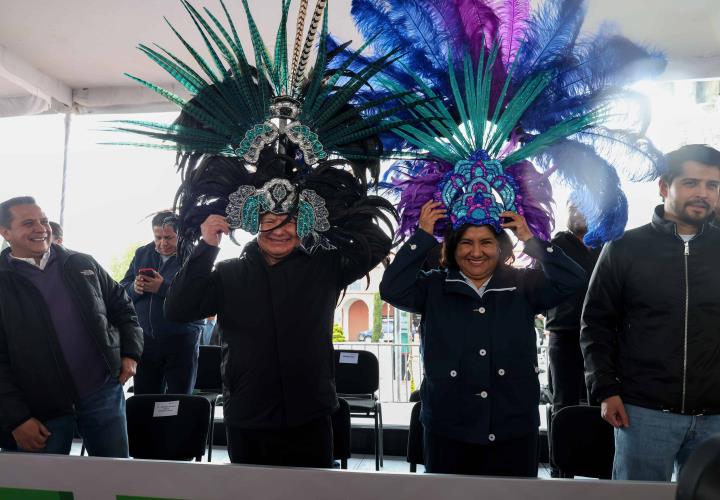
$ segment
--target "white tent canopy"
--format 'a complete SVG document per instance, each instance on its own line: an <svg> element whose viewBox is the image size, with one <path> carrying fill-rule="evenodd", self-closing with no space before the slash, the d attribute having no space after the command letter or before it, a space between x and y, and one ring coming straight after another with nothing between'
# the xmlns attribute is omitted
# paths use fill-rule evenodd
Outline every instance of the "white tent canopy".
<svg viewBox="0 0 720 500"><path fill-rule="evenodd" d="M179 0L64 0L0 0L0 117L49 112L118 112L172 109L163 99L122 75L127 72L174 89L167 74L134 48L138 42L155 43L184 56L185 52L163 20L164 15L193 43L202 43ZM670 65L663 79L720 78L720 1L711 0L590 0L586 28L594 31L603 20L614 21L627 36L667 53ZM329 0L330 25L332 32L342 38L360 40L350 17L350 0ZM279 0L248 0L258 24L266 40L273 40L279 14ZM228 0L227 4L239 27L245 27L243 8L239 0ZM192 3L199 8L207 6L215 13L222 13L217 0L197 0ZM248 33L240 34L249 48ZM291 21L290 36L294 35Z"/></svg>

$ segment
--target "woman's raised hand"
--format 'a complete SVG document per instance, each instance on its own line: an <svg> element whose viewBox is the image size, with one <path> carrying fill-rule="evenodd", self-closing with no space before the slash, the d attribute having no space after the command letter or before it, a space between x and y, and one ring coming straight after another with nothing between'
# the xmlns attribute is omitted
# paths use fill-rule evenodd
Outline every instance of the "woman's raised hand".
<svg viewBox="0 0 720 500"><path fill-rule="evenodd" d="M532 238L533 236L524 217L516 212L504 211L499 215L507 220L503 224L502 222L501 226L512 231L519 240L524 242Z"/></svg>
<svg viewBox="0 0 720 500"><path fill-rule="evenodd" d="M446 210L442 206L442 202L430 200L422 206L419 221L419 228L431 235L433 235L435 223L446 216Z"/></svg>

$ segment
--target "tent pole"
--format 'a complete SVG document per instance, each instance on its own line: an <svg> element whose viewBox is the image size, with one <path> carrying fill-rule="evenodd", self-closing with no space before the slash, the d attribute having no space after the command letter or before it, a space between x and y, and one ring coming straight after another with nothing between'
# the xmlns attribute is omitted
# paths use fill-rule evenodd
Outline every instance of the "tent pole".
<svg viewBox="0 0 720 500"><path fill-rule="evenodd" d="M64 218L66 199L67 170L68 162L68 148L71 125L71 121L72 113L69 112L65 114L64 126L65 124L64 150L63 159L62 181L61 194L61 201L59 221L60 226L64 226Z"/></svg>

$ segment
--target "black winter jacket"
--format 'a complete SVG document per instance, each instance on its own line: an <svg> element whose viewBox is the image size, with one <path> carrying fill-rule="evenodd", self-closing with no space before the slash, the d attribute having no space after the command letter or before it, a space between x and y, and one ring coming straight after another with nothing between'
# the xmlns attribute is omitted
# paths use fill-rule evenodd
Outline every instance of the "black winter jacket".
<svg viewBox="0 0 720 500"><path fill-rule="evenodd" d="M180 269L180 264L176 255L170 256L168 260L163 263L160 255L156 250L154 242L137 249L124 278L120 283L124 288L133 301L139 321L145 335L151 338L162 338L174 335L199 335L204 324L202 320L184 323L174 322L166 319L163 310L163 304L171 282ZM151 293L137 294L134 289L134 281L138 274L138 270L143 268L151 268L157 271L163 276L164 280L157 293Z"/></svg>
<svg viewBox="0 0 720 500"><path fill-rule="evenodd" d="M42 296L30 281L16 272L6 259L10 249L6 249L0 256L0 428L10 431L31 417L44 420L73 413L77 397L71 375L63 357L58 339ZM102 354L109 376L119 377L122 356L139 361L142 353L143 338L132 303L124 291L92 257L54 245L52 250L57 253L63 267L63 277L78 305L88 329Z"/></svg>
<svg viewBox="0 0 720 500"><path fill-rule="evenodd" d="M428 252L438 244L434 237L419 229L403 246L384 274L380 287L381 298L400 309L422 314L422 348L425 371L425 377L421 388L423 424L436 433L459 441L483 444L517 438L537 431L539 424L539 387L534 316L566 298L583 285L586 279L584 271L558 248L534 238L525 243L525 253L539 261L543 270L520 269L499 265L490 280L482 297L466 282L458 271L420 271Z"/></svg>
<svg viewBox="0 0 720 500"><path fill-rule="evenodd" d="M255 240L246 245L240 258L221 262L212 270L218 249L201 241L172 283L165 302L166 317L176 321L190 321L217 314L219 328L222 333L224 412L226 422L245 428L277 428L301 425L321 416L330 414L337 406L334 376L334 354L332 340L334 310L342 290L374 268L389 252L391 240L386 237L374 247L377 253L369 258L347 252L319 250L310 256L299 248L276 265L268 266Z"/></svg>
<svg viewBox="0 0 720 500"><path fill-rule="evenodd" d="M677 233L675 224L664 219L663 206L657 206L650 224L626 232L622 238L605 246L593 274L583 310L581 340L586 369L586 379L594 398L601 401L613 395L620 395L625 403L683 414L720 413L720 229L706 222L691 240L685 243Z"/></svg>
<svg viewBox="0 0 720 500"><path fill-rule="evenodd" d="M550 331L555 335L572 335L575 340L579 338L581 314L585 296L591 275L600 253L600 248L588 249L571 231L564 231L558 233L550 242L562 249L564 253L578 264L585 270L587 277L586 284L569 299L564 301L547 312L546 329Z"/></svg>

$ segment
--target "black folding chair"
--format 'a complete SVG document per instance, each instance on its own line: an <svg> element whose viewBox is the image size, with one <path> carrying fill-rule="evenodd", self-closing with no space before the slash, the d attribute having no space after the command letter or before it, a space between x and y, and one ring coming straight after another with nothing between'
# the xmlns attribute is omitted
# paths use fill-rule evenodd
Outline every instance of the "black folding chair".
<svg viewBox="0 0 720 500"><path fill-rule="evenodd" d="M199 348L198 367L196 380L193 394L205 397L211 403L211 416L210 427L208 435L208 461L212 460L212 452L216 406L222 403L222 383L221 368L222 356L221 347L212 345L201 345Z"/></svg>
<svg viewBox="0 0 720 500"><path fill-rule="evenodd" d="M205 397L192 395L166 395L134 395L126 401L126 408L130 456L134 458L166 460L192 460L201 461L207 441L211 410L211 404Z"/></svg>
<svg viewBox="0 0 720 500"><path fill-rule="evenodd" d="M351 416L356 417L374 419L374 443L376 463L376 471L383 465L383 432L381 404L376 394L379 387L379 364L375 355L368 351L344 351L336 350L335 355L335 377L338 396L346 399L349 405Z"/></svg>
<svg viewBox="0 0 720 500"><path fill-rule="evenodd" d="M5 429L4 427L0 427L0 450L13 451L17 451L17 444L10 430Z"/></svg>
<svg viewBox="0 0 720 500"><path fill-rule="evenodd" d="M717 500L720 496L720 434L716 434L702 443L694 450L681 470L678 479L676 500Z"/></svg>
<svg viewBox="0 0 720 500"><path fill-rule="evenodd" d="M600 413L600 408L595 406L569 406L558 411L552 419L551 447L552 461L559 470L560 477L569 478L576 476L592 477L602 479L611 479L614 454L614 435L612 426L603 420Z"/></svg>
<svg viewBox="0 0 720 500"><path fill-rule="evenodd" d="M424 446L423 427L420 418L420 414L422 406L422 402L418 401L414 403L411 413L410 422L408 432L407 461L410 465L410 472L417 472L417 464L424 464Z"/></svg>
<svg viewBox="0 0 720 500"><path fill-rule="evenodd" d="M341 469L347 469L348 460L351 456L351 422L350 411L348 403L345 399L339 398L339 407L331 416L333 432L333 456L335 460L340 460L341 464Z"/></svg>

